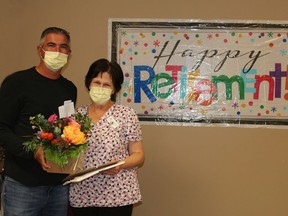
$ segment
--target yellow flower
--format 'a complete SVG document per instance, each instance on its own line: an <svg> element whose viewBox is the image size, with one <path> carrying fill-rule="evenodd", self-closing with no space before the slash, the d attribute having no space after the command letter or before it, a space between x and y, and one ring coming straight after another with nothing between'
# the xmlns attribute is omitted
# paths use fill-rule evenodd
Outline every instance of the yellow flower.
<svg viewBox="0 0 288 216"><path fill-rule="evenodd" d="M86 141L86 136L81 130L81 126L76 122L71 122L71 125L70 123L66 126L65 126L63 130L63 134L60 136L65 139L70 143L75 145L84 144Z"/></svg>

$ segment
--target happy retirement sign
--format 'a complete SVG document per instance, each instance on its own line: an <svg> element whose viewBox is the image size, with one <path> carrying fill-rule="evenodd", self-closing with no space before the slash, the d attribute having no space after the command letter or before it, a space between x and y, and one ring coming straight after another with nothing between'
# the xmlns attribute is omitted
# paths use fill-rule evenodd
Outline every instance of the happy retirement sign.
<svg viewBox="0 0 288 216"><path fill-rule="evenodd" d="M211 22L194 20L117 20L109 19L109 38L110 46L109 50L112 60L116 60L121 65L125 77L123 87L118 99L119 103L130 106L135 109L140 119L144 121L226 123L269 125L287 125L288 112L288 24L283 22L237 21L220 22Z"/></svg>

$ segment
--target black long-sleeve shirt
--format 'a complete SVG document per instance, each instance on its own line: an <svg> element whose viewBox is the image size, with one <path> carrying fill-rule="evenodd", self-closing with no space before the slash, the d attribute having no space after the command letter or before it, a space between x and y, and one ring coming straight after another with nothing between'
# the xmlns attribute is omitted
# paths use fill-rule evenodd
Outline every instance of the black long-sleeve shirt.
<svg viewBox="0 0 288 216"><path fill-rule="evenodd" d="M36 71L35 67L25 70L16 72L6 77L2 83L0 90L0 143L4 145L5 151L4 174L24 184L33 186L40 185L51 185L60 184L65 175L61 174L54 174L43 171L39 163L34 159L32 151L29 153L25 151L23 147L24 137L31 136L34 132L29 121L29 117L41 113L47 118L53 114L59 115L58 111L58 107L63 105L65 101L70 100L76 103L77 95L77 91L76 87L73 83L62 76L60 78L55 80L49 79L43 76Z"/></svg>

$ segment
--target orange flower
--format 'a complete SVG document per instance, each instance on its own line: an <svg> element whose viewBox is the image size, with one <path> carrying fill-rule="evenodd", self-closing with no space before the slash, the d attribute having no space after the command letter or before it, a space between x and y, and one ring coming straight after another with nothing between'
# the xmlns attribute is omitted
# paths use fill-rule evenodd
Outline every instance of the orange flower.
<svg viewBox="0 0 288 216"><path fill-rule="evenodd" d="M53 139L51 142L52 145L56 145L57 143L57 139Z"/></svg>
<svg viewBox="0 0 288 216"><path fill-rule="evenodd" d="M76 124L72 122L72 123L67 126L65 126L63 130L63 134L60 136L65 139L70 143L76 145L82 144L86 142L86 136L81 130L80 131L81 127L76 121Z"/></svg>
<svg viewBox="0 0 288 216"><path fill-rule="evenodd" d="M54 136L53 133L47 132L42 132L41 135L42 139L52 140Z"/></svg>
<svg viewBox="0 0 288 216"><path fill-rule="evenodd" d="M81 125L77 122L73 120L69 122L68 125L71 126L75 127L80 129L81 127Z"/></svg>

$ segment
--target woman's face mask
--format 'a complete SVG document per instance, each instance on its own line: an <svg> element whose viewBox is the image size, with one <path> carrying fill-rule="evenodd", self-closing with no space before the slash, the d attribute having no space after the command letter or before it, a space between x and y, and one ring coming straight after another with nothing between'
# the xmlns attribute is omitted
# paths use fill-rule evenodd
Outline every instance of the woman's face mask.
<svg viewBox="0 0 288 216"><path fill-rule="evenodd" d="M112 93L112 89L108 88L98 87L90 87L90 89L89 93L90 97L95 104L102 105L106 104L111 98Z"/></svg>

